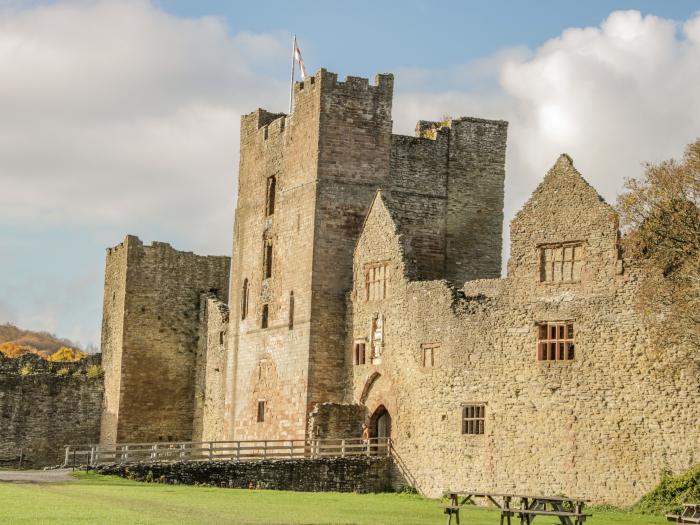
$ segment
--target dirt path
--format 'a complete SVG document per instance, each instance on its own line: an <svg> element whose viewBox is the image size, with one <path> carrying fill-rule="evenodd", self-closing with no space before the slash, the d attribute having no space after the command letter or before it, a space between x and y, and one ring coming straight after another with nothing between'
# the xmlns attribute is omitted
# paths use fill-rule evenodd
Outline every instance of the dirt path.
<svg viewBox="0 0 700 525"><path fill-rule="evenodd" d="M70 475L72 469L56 469L54 470L0 470L0 482L42 483L55 482L63 482L75 480Z"/></svg>

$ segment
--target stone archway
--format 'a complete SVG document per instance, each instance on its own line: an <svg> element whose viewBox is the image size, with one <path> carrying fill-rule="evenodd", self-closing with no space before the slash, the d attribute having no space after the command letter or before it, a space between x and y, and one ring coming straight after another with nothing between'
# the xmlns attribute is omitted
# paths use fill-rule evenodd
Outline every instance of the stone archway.
<svg viewBox="0 0 700 525"><path fill-rule="evenodd" d="M391 435L391 417L388 411L384 405L379 405L371 417L369 427L371 437L384 438L389 438Z"/></svg>

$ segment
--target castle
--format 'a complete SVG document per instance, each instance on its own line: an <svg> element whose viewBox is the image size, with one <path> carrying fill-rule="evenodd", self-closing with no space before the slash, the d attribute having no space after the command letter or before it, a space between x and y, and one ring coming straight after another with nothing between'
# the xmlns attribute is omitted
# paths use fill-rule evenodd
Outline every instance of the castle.
<svg viewBox="0 0 700 525"><path fill-rule="evenodd" d="M683 471L700 458L700 362L685 349L658 344L635 307L640 270L621 253L617 214L577 172L570 157L562 155L511 223L511 249L506 278L500 278L507 122L471 118L418 123L415 138L392 134L392 75L378 75L373 86L366 79L351 77L340 83L335 74L322 70L294 86L295 107L290 116L259 110L242 117L238 197L233 233L233 257L201 257L157 242L148 247L132 235L107 254L102 339L105 386L101 441L105 443L136 441L286 439L357 436L364 421L376 436L391 436L396 459L417 489L434 497L447 488L564 493L615 504L630 503L651 488L665 470Z"/></svg>

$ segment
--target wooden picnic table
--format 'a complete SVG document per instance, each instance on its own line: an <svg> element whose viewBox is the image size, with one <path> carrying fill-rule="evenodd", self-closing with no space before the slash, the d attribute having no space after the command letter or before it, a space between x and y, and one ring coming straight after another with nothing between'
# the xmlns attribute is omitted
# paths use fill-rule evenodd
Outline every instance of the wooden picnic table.
<svg viewBox="0 0 700 525"><path fill-rule="evenodd" d="M447 493L451 503L446 507L444 512L448 515L447 524L451 525L452 515L456 517L456 523L459 524L459 509L468 503L474 503L474 498L483 498L489 500L495 507L486 507L500 511L500 524L512 525L512 516L519 516L521 525L530 525L537 516L543 516L558 517L562 525L581 525L591 514L584 514L583 508L588 499L556 496L544 496L479 492L469 491L466 492L453 492Z"/></svg>
<svg viewBox="0 0 700 525"><path fill-rule="evenodd" d="M684 507L683 512L679 515L666 515L667 520L675 523L684 524L700 524L700 503L684 503Z"/></svg>

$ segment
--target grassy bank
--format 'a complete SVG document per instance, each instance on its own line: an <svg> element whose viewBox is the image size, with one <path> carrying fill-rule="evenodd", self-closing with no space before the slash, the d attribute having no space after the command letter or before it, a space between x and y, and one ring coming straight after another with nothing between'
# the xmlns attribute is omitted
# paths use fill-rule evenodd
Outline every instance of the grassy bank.
<svg viewBox="0 0 700 525"><path fill-rule="evenodd" d="M338 524L396 524L437 525L445 522L440 501L405 494L376 494L306 493L226 489L139 483L114 477L80 473L75 482L34 484L0 483L0 524L53 524L96 523L105 524ZM635 525L664 523L663 517L620 512L596 512L587 523L594 525ZM462 514L462 523L466 525L493 525L499 523L499 513L483 509L468 508ZM557 522L538 517L537 525L549 525Z"/></svg>

